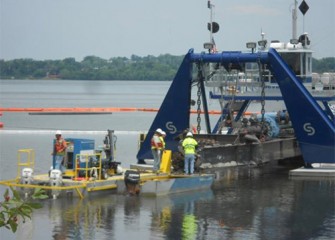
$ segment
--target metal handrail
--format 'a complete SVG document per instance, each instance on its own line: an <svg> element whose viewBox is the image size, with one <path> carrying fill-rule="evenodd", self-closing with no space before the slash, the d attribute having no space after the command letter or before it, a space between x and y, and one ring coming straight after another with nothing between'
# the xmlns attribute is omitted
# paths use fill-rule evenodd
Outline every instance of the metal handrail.
<svg viewBox="0 0 335 240"><path fill-rule="evenodd" d="M20 178L20 173L22 169L22 167L28 167L33 169L35 165L35 153L34 149L19 149L17 155L18 162L17 163L17 179ZM22 160L23 154L27 154L27 157L26 162L23 162Z"/></svg>
<svg viewBox="0 0 335 240"><path fill-rule="evenodd" d="M95 168L99 171L98 178L98 180L101 180L102 164L102 162L101 153L97 153L95 154L76 154L75 161L75 176L79 176L79 171L84 170L85 172L85 179L88 179L88 172ZM99 162L99 166L97 167L89 167L88 165L90 157L97 157L97 158ZM80 163L82 158L85 158L85 166L84 168L80 167Z"/></svg>

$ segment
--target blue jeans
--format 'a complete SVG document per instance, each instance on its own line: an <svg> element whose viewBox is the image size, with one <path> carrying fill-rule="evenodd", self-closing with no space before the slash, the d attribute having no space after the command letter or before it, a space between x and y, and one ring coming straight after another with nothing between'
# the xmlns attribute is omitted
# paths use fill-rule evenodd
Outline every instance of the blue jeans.
<svg viewBox="0 0 335 240"><path fill-rule="evenodd" d="M193 174L194 170L195 155L193 154L185 154L184 165L184 170L186 174Z"/></svg>
<svg viewBox="0 0 335 240"><path fill-rule="evenodd" d="M153 170L154 171L158 171L160 169L161 155L161 150L159 149L152 149L152 154L154 159Z"/></svg>
<svg viewBox="0 0 335 240"><path fill-rule="evenodd" d="M55 157L55 169L59 169L59 170L63 171L62 161L63 161L64 156L62 155L57 155L53 156Z"/></svg>

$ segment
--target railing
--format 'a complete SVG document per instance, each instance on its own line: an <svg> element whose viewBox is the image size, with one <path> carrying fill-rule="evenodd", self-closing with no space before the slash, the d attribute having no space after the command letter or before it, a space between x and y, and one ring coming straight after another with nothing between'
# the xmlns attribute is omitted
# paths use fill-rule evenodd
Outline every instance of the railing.
<svg viewBox="0 0 335 240"><path fill-rule="evenodd" d="M75 160L75 176L79 177L79 171L84 171L85 173L85 179L88 179L89 177L93 177L91 176L92 171L96 170L96 176L98 180L101 180L102 174L102 162L101 153L96 153L98 154L77 154ZM95 167L89 166L89 163L92 158L96 158L98 161L99 162L98 167ZM85 162L85 167L80 167L81 163L82 163Z"/></svg>
<svg viewBox="0 0 335 240"><path fill-rule="evenodd" d="M21 175L21 172L24 167L31 168L33 169L35 164L35 151L32 149L19 149L17 155L18 162L17 165L18 166L17 171L17 175L16 179L19 179ZM22 162L24 161L22 159L24 155L26 155L26 161Z"/></svg>

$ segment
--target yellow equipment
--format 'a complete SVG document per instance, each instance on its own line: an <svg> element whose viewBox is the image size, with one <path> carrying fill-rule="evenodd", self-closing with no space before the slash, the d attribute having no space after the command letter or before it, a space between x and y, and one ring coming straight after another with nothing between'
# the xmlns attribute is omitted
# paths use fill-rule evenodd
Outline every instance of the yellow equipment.
<svg viewBox="0 0 335 240"><path fill-rule="evenodd" d="M162 156L162 158L160 166L160 172L170 174L171 172L171 167L172 155L172 151L170 150L164 150Z"/></svg>

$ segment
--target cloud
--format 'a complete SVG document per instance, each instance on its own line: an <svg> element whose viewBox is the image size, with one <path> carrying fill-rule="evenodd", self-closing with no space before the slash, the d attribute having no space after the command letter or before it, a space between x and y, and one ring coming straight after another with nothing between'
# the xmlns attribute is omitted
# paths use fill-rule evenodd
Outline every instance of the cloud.
<svg viewBox="0 0 335 240"><path fill-rule="evenodd" d="M282 14L281 11L278 10L274 8L270 8L260 5L236 5L229 8L237 14L249 15L270 16L278 16Z"/></svg>

